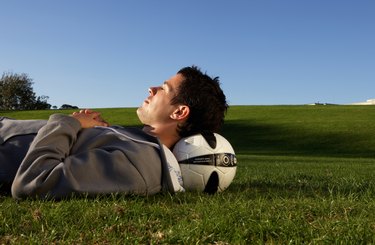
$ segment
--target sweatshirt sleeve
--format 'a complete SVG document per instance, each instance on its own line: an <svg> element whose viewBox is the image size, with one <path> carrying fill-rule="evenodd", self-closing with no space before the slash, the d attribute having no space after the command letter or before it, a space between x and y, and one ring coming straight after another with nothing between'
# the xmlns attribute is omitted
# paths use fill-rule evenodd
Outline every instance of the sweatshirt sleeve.
<svg viewBox="0 0 375 245"><path fill-rule="evenodd" d="M21 164L18 170L12 185L12 196L16 198L31 196L45 195L54 183L58 182L60 177L61 171L54 171L64 160L69 154L70 150L77 138L77 135L81 128L79 121L72 117L59 114L53 114L50 118L45 126L41 128L31 145L27 154Z"/></svg>
<svg viewBox="0 0 375 245"><path fill-rule="evenodd" d="M92 195L114 193L118 192L144 195L158 193L161 188L161 166L158 150L151 146L146 146L124 141L114 134L105 134L102 128L82 129L79 121L69 116L56 114L51 116L46 125L39 130L19 168L12 184L12 197L19 199L31 197L48 198L64 198L76 194Z"/></svg>
<svg viewBox="0 0 375 245"><path fill-rule="evenodd" d="M97 128L81 129L80 122L71 116L56 114L51 116L46 125L39 130L19 168L12 184L12 196L17 199L28 198L54 198L58 199L68 197L74 194L94 195L114 193L118 192L145 195L158 193L161 189L161 168L160 151L154 147L135 143L131 141L125 141L117 136Z"/></svg>

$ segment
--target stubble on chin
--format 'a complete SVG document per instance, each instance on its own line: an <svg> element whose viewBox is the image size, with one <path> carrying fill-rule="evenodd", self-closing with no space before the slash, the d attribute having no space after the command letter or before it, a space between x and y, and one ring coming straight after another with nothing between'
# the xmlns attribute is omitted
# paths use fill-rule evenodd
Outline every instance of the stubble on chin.
<svg viewBox="0 0 375 245"><path fill-rule="evenodd" d="M145 115L144 108L140 107L139 107L136 112L139 120L143 123L145 123Z"/></svg>
<svg viewBox="0 0 375 245"><path fill-rule="evenodd" d="M142 130L148 134L153 135L152 131L153 131L154 128L149 125L148 124L147 120L147 116L145 112L145 108L143 108L142 106L138 108L136 112L138 117L138 118L143 125L144 123Z"/></svg>

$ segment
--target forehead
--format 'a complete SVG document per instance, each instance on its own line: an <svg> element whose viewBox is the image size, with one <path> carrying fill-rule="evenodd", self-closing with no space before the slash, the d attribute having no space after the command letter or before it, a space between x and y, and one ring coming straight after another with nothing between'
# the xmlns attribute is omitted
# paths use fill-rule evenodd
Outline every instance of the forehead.
<svg viewBox="0 0 375 245"><path fill-rule="evenodd" d="M183 82L184 78L181 74L177 74L173 76L164 82L165 85L168 86L169 89L173 90L177 90L177 89L180 85Z"/></svg>

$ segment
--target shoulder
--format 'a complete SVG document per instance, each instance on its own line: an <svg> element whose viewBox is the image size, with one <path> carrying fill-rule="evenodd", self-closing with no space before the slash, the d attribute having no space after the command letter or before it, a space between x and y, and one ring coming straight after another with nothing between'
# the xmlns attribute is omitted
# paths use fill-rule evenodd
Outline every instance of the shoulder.
<svg viewBox="0 0 375 245"><path fill-rule="evenodd" d="M12 119L4 117L0 117L0 144L4 142L10 138L16 136L32 134L36 134L39 130L39 129L45 125L47 121L45 120L20 120Z"/></svg>

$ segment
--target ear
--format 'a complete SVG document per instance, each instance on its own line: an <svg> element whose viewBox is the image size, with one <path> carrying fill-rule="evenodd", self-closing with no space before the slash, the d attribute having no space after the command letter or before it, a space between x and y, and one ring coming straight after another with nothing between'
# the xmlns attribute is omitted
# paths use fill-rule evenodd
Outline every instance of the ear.
<svg viewBox="0 0 375 245"><path fill-rule="evenodd" d="M178 105L177 107L170 116L172 119L181 121L182 120L186 120L189 116L190 112L190 108L186 105Z"/></svg>

